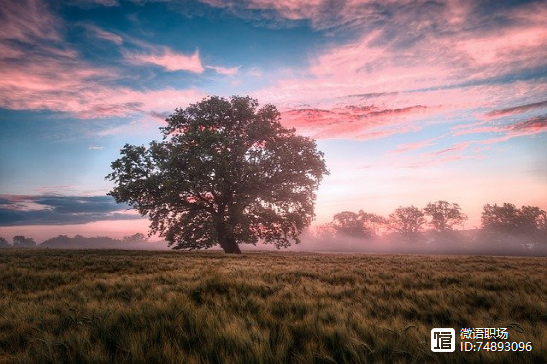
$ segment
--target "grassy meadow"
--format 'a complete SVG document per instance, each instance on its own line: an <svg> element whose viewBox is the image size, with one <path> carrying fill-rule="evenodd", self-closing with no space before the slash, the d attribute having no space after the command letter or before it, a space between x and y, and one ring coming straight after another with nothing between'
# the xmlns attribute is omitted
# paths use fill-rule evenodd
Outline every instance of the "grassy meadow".
<svg viewBox="0 0 547 364"><path fill-rule="evenodd" d="M287 252L246 252L240 256L227 256L220 252L167 252L96 250L76 251L7 249L0 252L0 362L78 363L125 362L174 363L313 363L408 363L440 362L445 363L547 363L547 257L489 257L291 253ZM459 352L459 330L463 327L508 327L508 341L532 342L532 352ZM457 350L452 353L433 353L430 349L430 330L436 327L454 327L457 333Z"/></svg>

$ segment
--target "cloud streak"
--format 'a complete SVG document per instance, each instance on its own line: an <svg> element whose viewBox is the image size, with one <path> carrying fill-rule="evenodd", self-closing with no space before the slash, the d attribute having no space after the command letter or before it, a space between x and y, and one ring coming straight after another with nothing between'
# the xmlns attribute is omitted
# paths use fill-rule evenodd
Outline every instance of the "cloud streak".
<svg viewBox="0 0 547 364"><path fill-rule="evenodd" d="M130 214L123 212L130 207L124 204L116 204L113 198L109 196L67 196L45 195L0 195L0 226L46 225L59 225L82 224L99 221L118 220L132 220L142 218L137 214Z"/></svg>
<svg viewBox="0 0 547 364"><path fill-rule="evenodd" d="M547 108L547 100L538 102L507 108L495 110L489 112L484 115L487 118L494 118L512 115L523 113L531 110L538 109Z"/></svg>
<svg viewBox="0 0 547 364"><path fill-rule="evenodd" d="M343 137L353 139L374 139L411 131L415 131L421 128L418 124L410 125L409 122L418 120L427 114L433 114L437 112L422 105L413 105L394 109L381 107L374 105L347 105L343 107L335 107L327 109L307 108L295 108L282 111L282 120L285 125L296 128L302 132L320 139L339 138Z"/></svg>
<svg viewBox="0 0 547 364"><path fill-rule="evenodd" d="M389 152L389 154L393 154L406 153L408 152L426 148L436 144L437 141L441 139L446 136L440 136L440 137L423 140L417 142L401 144L396 149Z"/></svg>
<svg viewBox="0 0 547 364"><path fill-rule="evenodd" d="M218 73L218 74L227 75L237 75L239 70L240 66L231 68L227 68L218 66L206 66L206 68L212 69Z"/></svg>
<svg viewBox="0 0 547 364"><path fill-rule="evenodd" d="M122 45L123 43L123 38L120 36L116 34L107 31L99 27L95 26L91 24L86 24L83 26L95 36L100 39L106 40L113 43L117 45Z"/></svg>
<svg viewBox="0 0 547 364"><path fill-rule="evenodd" d="M164 68L169 71L186 71L200 74L205 70L200 59L199 53L197 50L191 55L187 55L175 52L167 47L157 47L155 51L149 54L135 53L126 53L125 58L131 63L139 65L148 64L153 64Z"/></svg>

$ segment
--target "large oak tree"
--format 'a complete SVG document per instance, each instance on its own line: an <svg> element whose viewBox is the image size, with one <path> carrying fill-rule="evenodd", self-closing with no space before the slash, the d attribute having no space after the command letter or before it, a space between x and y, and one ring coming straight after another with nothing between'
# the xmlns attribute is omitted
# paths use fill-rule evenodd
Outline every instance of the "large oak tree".
<svg viewBox="0 0 547 364"><path fill-rule="evenodd" d="M116 184L109 194L119 202L126 202L151 220L151 233L157 233L166 238L175 249L201 249L220 245L226 253L240 253L239 243L255 244L260 241L273 244L277 247L288 247L292 241L299 242L298 237L305 227L309 225L314 215L315 192L323 176L328 173L322 153L317 151L315 140L295 134L295 130L284 128L280 122L280 114L275 106L268 104L259 109L257 100L247 97L232 97L227 99L214 96L205 99L184 109L178 109L166 119L168 125L162 129L163 141L152 141L148 147L143 146L125 145L121 151L122 156L111 164L113 171L106 177Z"/></svg>

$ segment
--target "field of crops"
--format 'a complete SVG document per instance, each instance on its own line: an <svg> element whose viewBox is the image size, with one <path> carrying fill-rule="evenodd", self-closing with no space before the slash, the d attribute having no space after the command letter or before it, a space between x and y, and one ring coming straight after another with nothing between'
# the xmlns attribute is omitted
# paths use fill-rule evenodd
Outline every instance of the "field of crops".
<svg viewBox="0 0 547 364"><path fill-rule="evenodd" d="M481 257L406 255L323 254L278 252L247 252L240 256L227 256L219 252L187 252L15 250L0 251L0 362L141 362L190 363L213 362L231 363L312 362L416 362L547 363L547 257ZM533 350L517 352L460 352L460 328L507 328L509 342L530 342ZM430 348L430 330L436 327L455 328L457 347L453 353L433 353Z"/></svg>

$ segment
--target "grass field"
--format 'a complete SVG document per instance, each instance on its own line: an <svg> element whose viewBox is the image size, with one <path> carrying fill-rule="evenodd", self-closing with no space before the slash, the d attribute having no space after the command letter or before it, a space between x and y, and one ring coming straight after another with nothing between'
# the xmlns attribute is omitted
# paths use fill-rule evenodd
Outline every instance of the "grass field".
<svg viewBox="0 0 547 364"><path fill-rule="evenodd" d="M181 252L110 251L5 250L0 252L0 362L126 362L189 363L212 362L232 363L335 362L416 362L547 363L547 258L477 257L453 257L406 255L322 254L281 252L277 253L252 252L237 256L227 256L219 252L185 253ZM532 352L459 352L459 329L483 327L508 327L508 341L532 342ZM436 327L454 327L457 333L457 350L452 353L433 353L430 349L430 330Z"/></svg>

